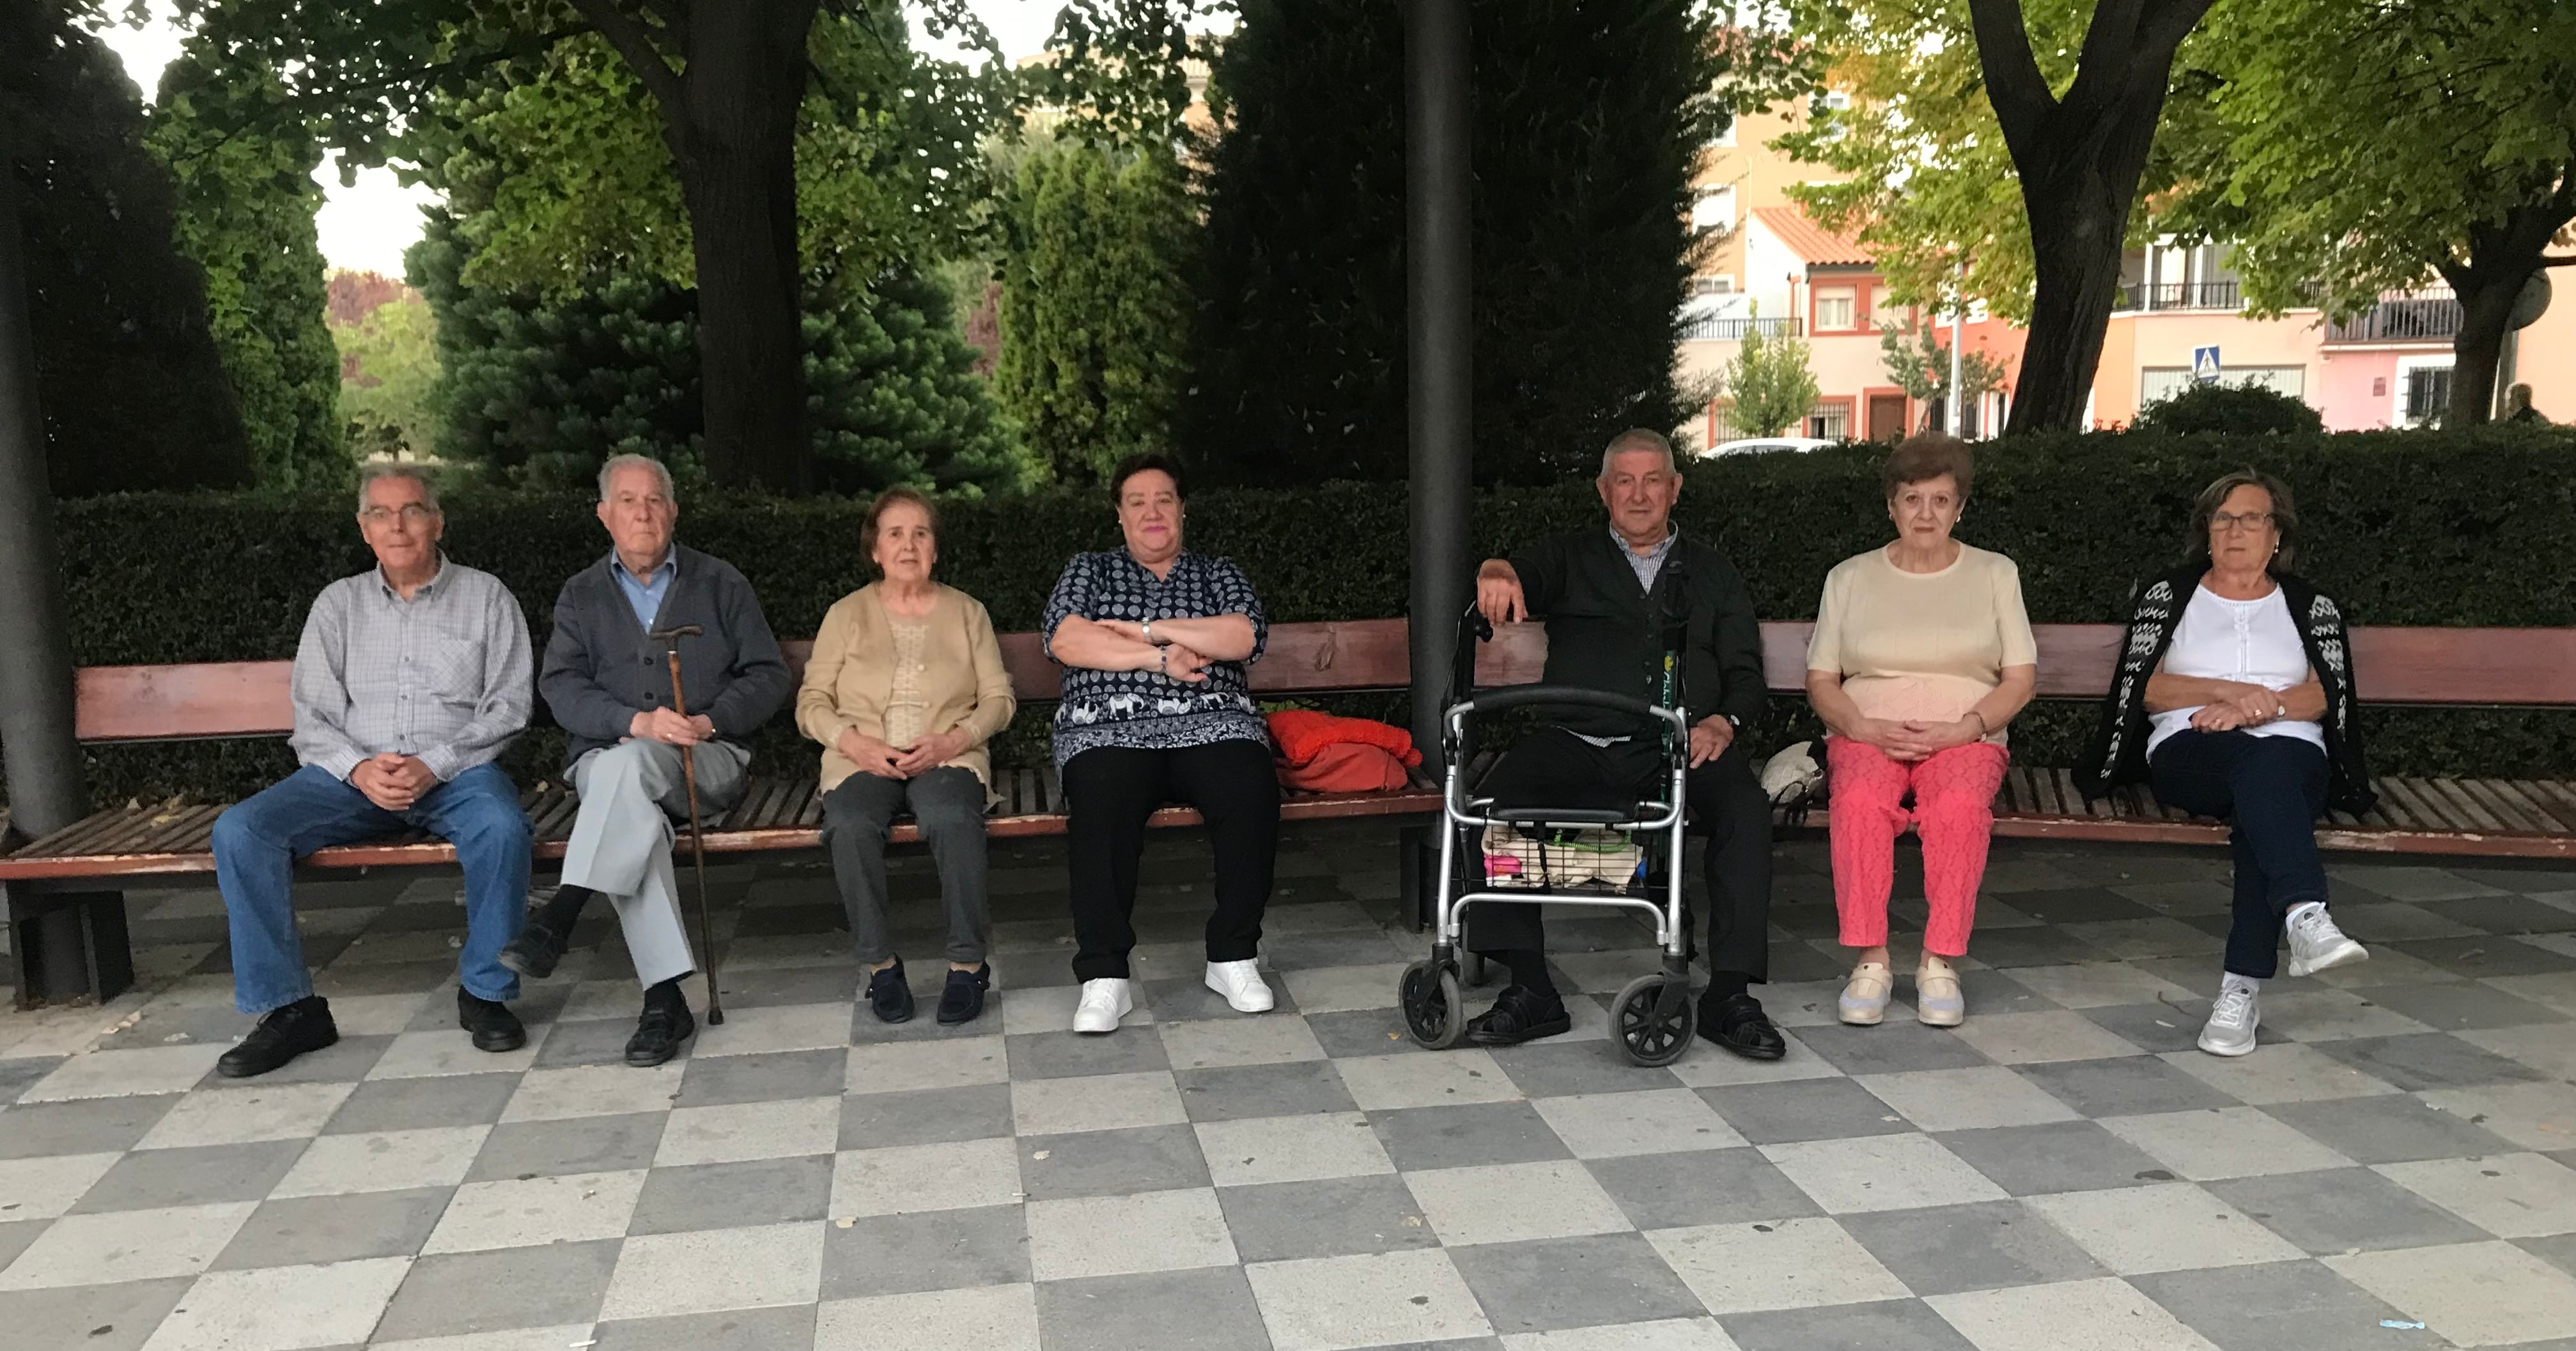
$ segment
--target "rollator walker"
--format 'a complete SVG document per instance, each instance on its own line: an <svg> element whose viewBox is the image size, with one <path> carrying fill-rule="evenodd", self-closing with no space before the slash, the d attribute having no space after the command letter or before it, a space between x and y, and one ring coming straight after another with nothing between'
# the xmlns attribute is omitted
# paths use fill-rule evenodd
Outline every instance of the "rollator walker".
<svg viewBox="0 0 2576 1351"><path fill-rule="evenodd" d="M1643 912L1653 918L1662 970L1638 977L1622 988L1611 1010L1612 1025L1627 1059L1644 1066L1666 1066L1682 1056L1695 1035L1683 878L1689 727L1679 706L1679 652L1666 649L1662 692L1671 707L1634 697L1563 685L1526 685L1472 694L1475 649L1468 637L1491 638L1490 625L1470 609L1444 728L1443 824L1430 956L1407 967L1399 979L1399 1002L1409 1030L1418 1042L1435 1050L1456 1045L1466 1019L1461 1004L1462 914L1472 906L1550 904ZM1476 721L1528 706L1584 707L1635 718L1641 733L1657 736L1665 761L1665 797L1624 807L1574 807L1541 803L1500 803L1468 792L1467 777ZM1574 859L1564 846L1547 841L1564 833L1601 830L1632 836L1641 847L1635 872L1622 882L1568 881L1559 876ZM1524 869L1520 885L1496 886L1489 876L1483 839L1496 826L1535 842L1536 871Z"/></svg>

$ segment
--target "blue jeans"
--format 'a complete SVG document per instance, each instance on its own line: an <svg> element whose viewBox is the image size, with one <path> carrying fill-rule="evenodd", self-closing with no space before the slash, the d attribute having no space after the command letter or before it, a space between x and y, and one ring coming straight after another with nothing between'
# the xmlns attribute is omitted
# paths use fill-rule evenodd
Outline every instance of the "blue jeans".
<svg viewBox="0 0 2576 1351"><path fill-rule="evenodd" d="M2324 808L2328 782L2328 758L2314 743L2288 736L2260 737L2241 731L2213 733L2186 729L2157 746L2149 764L2157 798L2192 813L2229 820L2234 858L2233 922L2226 946L2225 971L2259 979L2274 975L2285 915L2296 905L2327 899L2327 879L2315 837L2315 822Z"/></svg>
<svg viewBox="0 0 2576 1351"><path fill-rule="evenodd" d="M293 913L291 890L293 863L319 849L419 828L453 843L464 875L468 930L458 965L463 988L482 999L501 1001L517 997L517 977L497 962L498 953L523 927L531 864L531 828L509 776L487 763L436 786L401 814L385 811L352 786L311 765L223 812L212 831L219 887L226 903L238 1010L257 1015L307 997L314 992Z"/></svg>

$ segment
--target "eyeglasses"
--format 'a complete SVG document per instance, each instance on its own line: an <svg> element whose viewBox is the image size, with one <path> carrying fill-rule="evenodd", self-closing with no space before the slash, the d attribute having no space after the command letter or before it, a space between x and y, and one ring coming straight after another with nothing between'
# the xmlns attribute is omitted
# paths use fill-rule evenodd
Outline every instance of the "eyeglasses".
<svg viewBox="0 0 2576 1351"><path fill-rule="evenodd" d="M437 510L425 504L415 502L406 504L397 510L379 506L371 506L358 513L360 520L370 526L380 527L390 523L398 514L406 525L419 526L438 516Z"/></svg>
<svg viewBox="0 0 2576 1351"><path fill-rule="evenodd" d="M2259 530L2271 526L2276 518L2272 512L2236 513L2219 512L2211 516L2211 528L2217 532L2227 532L2237 530Z"/></svg>

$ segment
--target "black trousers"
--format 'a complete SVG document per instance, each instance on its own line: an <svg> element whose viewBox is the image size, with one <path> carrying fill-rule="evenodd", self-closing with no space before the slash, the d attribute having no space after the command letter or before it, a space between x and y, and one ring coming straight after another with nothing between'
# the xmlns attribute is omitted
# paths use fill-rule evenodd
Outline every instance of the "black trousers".
<svg viewBox="0 0 2576 1351"><path fill-rule="evenodd" d="M1236 738L1199 746L1164 750L1103 747L1082 751L1068 761L1061 776L1067 806L1071 905L1078 946L1072 969L1079 980L1129 977L1128 957L1137 940L1131 923L1147 821L1155 810L1175 800L1195 806L1204 817L1213 849L1215 906L1206 926L1206 953L1212 963L1256 958L1263 918L1273 887L1281 795L1267 744Z"/></svg>
<svg viewBox="0 0 2576 1351"><path fill-rule="evenodd" d="M1764 982L1767 976L1768 914L1772 874L1770 805L1738 742L1719 757L1687 772L1684 791L1692 814L1709 835L1705 858L1705 878L1711 911L1710 968ZM1599 748L1561 728L1548 727L1527 734L1499 759L1475 791L1501 804L1622 807L1663 798L1669 787L1659 746L1643 737ZM1471 906L1466 916L1471 950L1488 955L1513 950L1544 950L1540 908L1526 903Z"/></svg>
<svg viewBox="0 0 2576 1351"><path fill-rule="evenodd" d="M2311 742L2288 736L2260 737L2244 731L2208 732L2187 728L2160 744L2149 760L2153 786L2160 800L2194 813L2228 820L2234 861L2233 918L2223 967L2228 972L2260 979L2273 976L2286 915L2293 906L2327 899L2328 881L2315 836L2315 822L2325 808L2329 770L2328 756Z"/></svg>

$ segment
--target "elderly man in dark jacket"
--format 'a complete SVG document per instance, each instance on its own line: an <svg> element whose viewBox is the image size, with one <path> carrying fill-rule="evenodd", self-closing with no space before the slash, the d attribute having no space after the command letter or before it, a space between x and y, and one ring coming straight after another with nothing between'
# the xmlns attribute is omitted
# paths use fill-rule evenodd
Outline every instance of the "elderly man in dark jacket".
<svg viewBox="0 0 2576 1351"><path fill-rule="evenodd" d="M1484 563L1478 575L1478 609L1495 624L1537 618L1550 625L1545 680L1659 701L1662 658L1668 639L1680 639L1683 700L1691 723L1685 787L1689 810L1710 836L1706 858L1711 924L1711 986L1699 1006L1699 1035L1749 1058L1778 1059L1786 1044L1747 987L1765 979L1771 873L1769 804L1736 734L1762 712L1767 695L1756 614L1743 580L1724 555L1708 543L1684 537L1669 517L1682 483L1666 437L1640 428L1621 433L1605 448L1598 486L1609 520ZM1476 791L1500 802L1622 806L1661 798L1663 765L1655 733L1613 713L1570 709L1553 724L1531 730L1501 758ZM1509 967L1513 983L1465 1031L1479 1045L1509 1045L1570 1030L1571 1020L1546 968L1538 906L1508 904L1477 913L1469 925L1474 950Z"/></svg>
<svg viewBox="0 0 2576 1351"><path fill-rule="evenodd" d="M680 748L692 748L701 810L719 813L739 800L746 781L750 736L780 709L793 690L793 678L747 580L732 565L674 543L677 508L670 474L657 460L621 454L602 466L598 515L615 544L608 556L569 579L558 598L538 685L556 720L568 732L568 770L580 801L558 892L500 957L504 965L533 978L552 973L582 908L593 895L606 895L616 910L644 996L643 1012L625 1053L629 1065L648 1066L667 1062L696 1028L679 982L694 969L674 875L672 818L688 810ZM703 631L677 639L682 689L674 692L664 643L650 635L687 625ZM675 710L675 695L684 698L689 714Z"/></svg>

